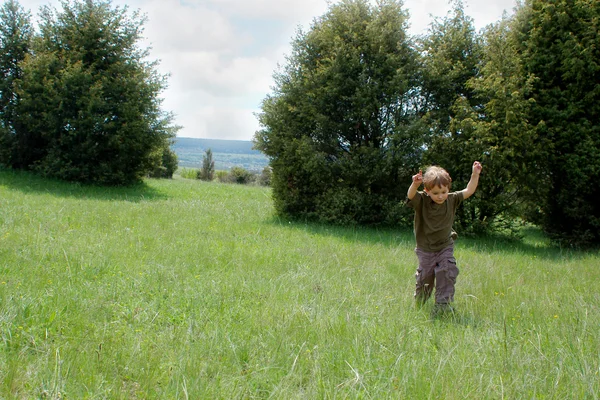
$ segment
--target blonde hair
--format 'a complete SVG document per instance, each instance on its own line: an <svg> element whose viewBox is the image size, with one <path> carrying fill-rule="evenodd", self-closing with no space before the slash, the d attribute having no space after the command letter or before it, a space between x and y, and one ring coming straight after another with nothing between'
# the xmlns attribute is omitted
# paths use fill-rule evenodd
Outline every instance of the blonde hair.
<svg viewBox="0 0 600 400"><path fill-rule="evenodd" d="M441 187L444 186L450 189L452 180L448 172L444 169L438 166L429 166L426 170L423 176L423 183L426 189L430 190L437 186Z"/></svg>

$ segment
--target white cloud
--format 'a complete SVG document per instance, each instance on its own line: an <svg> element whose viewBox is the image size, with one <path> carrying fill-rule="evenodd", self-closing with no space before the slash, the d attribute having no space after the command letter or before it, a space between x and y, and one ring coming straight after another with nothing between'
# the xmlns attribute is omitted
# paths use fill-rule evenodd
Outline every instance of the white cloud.
<svg viewBox="0 0 600 400"><path fill-rule="evenodd" d="M178 118L178 123L184 124L188 126L187 135L179 135L186 137L217 138L224 138L234 140L250 140L254 133L258 128L258 124L253 114L259 110L256 109L236 107L236 105L224 104L217 101L212 102L208 98L204 105L198 105L189 108L186 113ZM193 100L194 94L187 95L188 100ZM185 110L185 105L179 104L180 108Z"/></svg>
<svg viewBox="0 0 600 400"><path fill-rule="evenodd" d="M151 1L150 4L140 6L140 10L147 14L148 18L146 25L146 35L152 44L153 49L162 53L166 52L173 53L195 51L208 51L221 52L237 40L232 24L223 14L205 7L190 7L179 1L169 0Z"/></svg>
<svg viewBox="0 0 600 400"><path fill-rule="evenodd" d="M179 136L250 140L259 126L254 115L273 84L272 76L278 63L283 63L285 54L289 52L289 44L298 26L308 29L313 19L322 15L327 9L328 0L113 0L113 6L128 6L130 10L139 10L147 15L148 21L145 27L145 39L140 45L144 47L152 46L151 60L161 59L159 72L170 73L169 87L164 94L164 109L176 113L176 123L184 126ZM405 0L404 7L410 11L411 33L422 33L431 21L430 14L443 17L451 7L447 0ZM466 13L474 18L477 28L498 20L506 8L510 13L517 0L466 0ZM36 14L41 4L60 8L60 0L20 0L21 5Z"/></svg>
<svg viewBox="0 0 600 400"><path fill-rule="evenodd" d="M234 16L241 16L252 19L274 19L280 21L293 22L308 20L323 13L327 8L327 3L322 0L213 0L209 2L216 7L222 10L229 15ZM196 0L191 2L197 4L202 4L207 3L203 0Z"/></svg>
<svg viewBox="0 0 600 400"><path fill-rule="evenodd" d="M272 62L264 57L221 57L218 53L210 52L184 52L170 54L162 59L162 68L172 71L170 87L183 91L188 90L202 89L217 97L231 97L246 96L263 92L269 87L270 81L269 75L272 71Z"/></svg>
<svg viewBox="0 0 600 400"><path fill-rule="evenodd" d="M442 17L446 15L451 7L448 0L404 0L404 7L409 10L410 16L411 32L415 34L424 33L428 27L433 17ZM497 21L501 18L503 11L506 10L510 13L516 4L516 0L464 0L465 13L473 18L477 29L481 29L490 23Z"/></svg>

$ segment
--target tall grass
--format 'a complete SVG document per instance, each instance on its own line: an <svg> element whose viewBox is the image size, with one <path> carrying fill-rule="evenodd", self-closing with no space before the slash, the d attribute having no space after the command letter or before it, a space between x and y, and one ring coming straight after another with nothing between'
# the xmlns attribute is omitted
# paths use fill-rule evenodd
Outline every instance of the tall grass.
<svg viewBox="0 0 600 400"><path fill-rule="evenodd" d="M412 300L416 262L411 231L335 227L284 221L274 217L269 188L185 180L151 180L132 188L96 188L45 180L26 174L0 171L0 398L142 399L265 398L290 399L323 398L497 399L506 398L598 399L600 391L600 255L551 248L535 230L527 233L525 242L460 238L455 252L461 270L457 287L455 317L430 319L430 305L416 309Z"/></svg>

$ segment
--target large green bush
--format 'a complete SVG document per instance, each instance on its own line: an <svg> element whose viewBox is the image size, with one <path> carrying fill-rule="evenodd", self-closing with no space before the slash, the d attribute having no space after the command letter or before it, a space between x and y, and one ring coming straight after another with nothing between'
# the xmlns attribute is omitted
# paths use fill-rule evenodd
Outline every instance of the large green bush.
<svg viewBox="0 0 600 400"><path fill-rule="evenodd" d="M489 176L487 163L482 158L485 146L475 139L472 125L460 123L471 116L465 114L464 109L480 108L481 104L476 92L469 82L474 78L479 76L482 63L483 45L481 37L476 33L472 18L466 15L461 2L454 2L452 11L442 18L436 18L432 23L427 33L418 41L421 56L420 79L421 93L425 100L423 110L423 122L429 127L428 136L424 138L427 148L424 154L423 168L429 165L438 165L446 169L451 175L453 182L452 190L461 190L465 188L471 176L472 164L476 159L484 163L484 173L481 180ZM489 215L481 215L481 187L477 195L461 206L457 211L456 224L461 232L486 230ZM495 199L491 198L487 200L493 203Z"/></svg>
<svg viewBox="0 0 600 400"><path fill-rule="evenodd" d="M572 244L600 244L600 189L596 183L600 177L600 33L600 2L587 0L528 1L520 5L513 17L506 17L477 34L460 0L453 1L453 10L444 18L435 19L429 31L415 42L405 35L406 19L400 1L382 1L376 7L366 0L342 0L316 19L308 32L300 31L292 44L292 52L283 68L275 74L275 90L262 102L261 129L255 136L256 147L271 158L274 206L281 215L347 224L410 223L410 212L400 206L412 175L427 165L438 164L450 171L455 189L463 189L469 180L473 161L480 160L484 165L477 194L458 210L456 223L462 231L485 232L515 228L520 221L539 223L557 241Z"/></svg>
<svg viewBox="0 0 600 400"><path fill-rule="evenodd" d="M68 180L101 184L127 184L135 182L155 170L162 157L162 149L167 147L177 128L171 124L172 115L162 111L159 95L165 87L165 77L156 73L156 64L145 60L149 52L137 46L142 34L144 19L137 13L130 14L127 8L112 7L110 1L63 1L61 12L44 6L40 15L40 34L35 43L32 54L22 62L23 76L16 83L16 90L21 100L16 111L16 120L27 143L24 147L28 154L25 166L46 175Z"/></svg>
<svg viewBox="0 0 600 400"><path fill-rule="evenodd" d="M409 221L408 213L398 213L396 205L403 199L412 174L419 164L421 132L416 127L416 95L413 89L416 72L416 56L410 38L406 35L407 17L399 1L383 1L377 7L365 0L346 0L331 6L325 15L315 20L309 32L300 32L292 44L293 49L284 68L275 75L276 85L273 93L264 100L259 118L262 128L255 136L256 147L271 158L273 195L277 212L285 216L316 219L338 223L396 223Z"/></svg>
<svg viewBox="0 0 600 400"><path fill-rule="evenodd" d="M16 121L16 114L20 99L15 89L15 82L22 77L22 70L21 63L29 53L33 32L30 14L24 10L16 0L7 0L0 9L0 165L15 167L21 167L28 164L29 156L34 150L28 148L28 139Z"/></svg>
<svg viewBox="0 0 600 400"><path fill-rule="evenodd" d="M248 184L254 182L255 178L255 175L249 171L241 167L233 167L228 174L227 181L231 183L242 184Z"/></svg>
<svg viewBox="0 0 600 400"><path fill-rule="evenodd" d="M535 177L545 185L537 192L537 198L543 217L543 227L555 240L570 244L600 244L600 166L600 39L600 2L592 0L558 0L552 1L530 0L521 11L526 22L521 25L521 36L523 64L526 73L532 76L532 87L528 95L533 104L530 121L535 126L539 141L544 144L544 163L537 166L540 173Z"/></svg>
<svg viewBox="0 0 600 400"><path fill-rule="evenodd" d="M171 179L178 167L178 158L176 153L172 150L170 146L166 146L156 153L157 156L154 162L155 167L149 175L154 178L166 178Z"/></svg>

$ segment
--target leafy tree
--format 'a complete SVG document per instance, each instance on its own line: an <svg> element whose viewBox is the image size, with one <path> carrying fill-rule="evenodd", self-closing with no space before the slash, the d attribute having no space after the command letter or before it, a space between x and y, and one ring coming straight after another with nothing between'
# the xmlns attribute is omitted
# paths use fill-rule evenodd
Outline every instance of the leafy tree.
<svg viewBox="0 0 600 400"><path fill-rule="evenodd" d="M210 148L205 151L205 154L203 158L203 162L202 167L199 172L198 177L200 180L210 181L214 180L215 172L215 162L213 159L213 154Z"/></svg>
<svg viewBox="0 0 600 400"><path fill-rule="evenodd" d="M528 98L534 101L530 119L536 129L540 141L546 145L545 164L539 167L546 174L546 190L538 192L539 204L544 216L543 227L555 240L572 244L600 244L600 187L597 183L600 179L600 69L600 2L593 0L529 0L521 11L523 20L520 31L521 35L523 65L526 73L534 77Z"/></svg>
<svg viewBox="0 0 600 400"><path fill-rule="evenodd" d="M154 178L164 178L171 179L178 167L178 158L176 153L172 150L169 142L162 148L155 152L156 155L153 163L155 167L149 175Z"/></svg>
<svg viewBox="0 0 600 400"><path fill-rule="evenodd" d="M161 166L166 170L162 177L168 178L172 178L174 174L178 167L178 159L177 154L173 151L170 146L163 148L163 153L161 162Z"/></svg>
<svg viewBox="0 0 600 400"><path fill-rule="evenodd" d="M479 142L474 139L472 130L465 124L456 123L473 117L465 114L465 110L473 110L476 114L481 108L481 101L469 81L479 76L483 51L481 39L475 30L472 18L466 15L461 1L454 1L452 10L443 18L435 19L426 35L418 41L421 54L420 79L420 93L422 97L423 123L429 127L429 133L425 139L427 150L424 156L424 164L441 165L451 174L455 188L465 187L471 175L471 166L474 160L480 160L483 148ZM458 209L456 221L463 231L473 229L477 220L483 216L476 210L477 202L470 201Z"/></svg>
<svg viewBox="0 0 600 400"><path fill-rule="evenodd" d="M232 183L243 184L248 184L254 181L254 174L247 170L241 167L233 167L230 171L228 175L228 181Z"/></svg>
<svg viewBox="0 0 600 400"><path fill-rule="evenodd" d="M271 158L273 195L277 212L283 215L300 218L312 218L339 223L386 223L408 222L409 214L400 203L405 194L404 188L420 161L422 128L417 124L415 92L416 56L411 39L406 35L407 19L401 1L383 0L375 6L366 0L344 0L332 6L322 17L315 19L309 32L299 31L292 43L292 53L287 59L287 64L274 75L276 84L273 92L263 102L259 120L262 129L255 134L255 146Z"/></svg>
<svg viewBox="0 0 600 400"><path fill-rule="evenodd" d="M263 186L270 186L271 184L272 175L272 171L271 167L267 166L268 167L264 167L259 177L258 178L259 183Z"/></svg>
<svg viewBox="0 0 600 400"><path fill-rule="evenodd" d="M466 99L472 107L478 104L474 91L467 83L474 77L478 76L481 63L482 51L481 39L476 33L472 18L466 15L462 1L454 0L452 9L444 18L436 18L431 24L427 34L418 40L418 46L421 54L420 77L420 90L422 98L422 109L426 114L426 120L434 137L448 135L450 128L450 124L455 115L454 104L459 99Z"/></svg>
<svg viewBox="0 0 600 400"><path fill-rule="evenodd" d="M33 31L31 23L31 15L23 9L16 0L7 0L0 9L0 164L19 167L22 162L17 156L19 152L18 148L27 142L25 138L18 139L22 132L16 133L19 127L15 125L15 114L19 101L19 97L15 91L15 81L22 77L22 70L20 64L28 53L33 35Z"/></svg>
<svg viewBox="0 0 600 400"><path fill-rule="evenodd" d="M159 95L166 86L166 77L156 73L156 62L145 61L149 51L136 45L141 38L144 20L136 11L130 15L127 8L112 7L110 1L63 1L61 13L47 6L41 11L41 34L34 47L34 55L23 62L23 77L17 84L21 100L18 110L18 119L28 133L35 136L34 148L39 149L27 166L47 175L69 180L102 184L129 184L137 181L156 168L157 153L163 150L179 128L172 125L172 115L162 111Z"/></svg>
<svg viewBox="0 0 600 400"><path fill-rule="evenodd" d="M515 221L527 209L531 210L535 194L539 192L541 180L537 178L542 155L542 146L528 120L533 103L525 98L531 83L524 71L519 53L519 41L516 28L517 20L504 17L501 21L486 28L483 35L484 42L480 72L476 77L470 79L467 84L481 104L472 105L462 96L453 107L456 113L450 125L451 132L460 132L462 141L458 141L469 158L467 163L477 158L484 163L484 172L481 177L478 194L464 206L461 223L468 223L473 230L487 230L491 228L516 228ZM471 170L465 165L465 173Z"/></svg>

